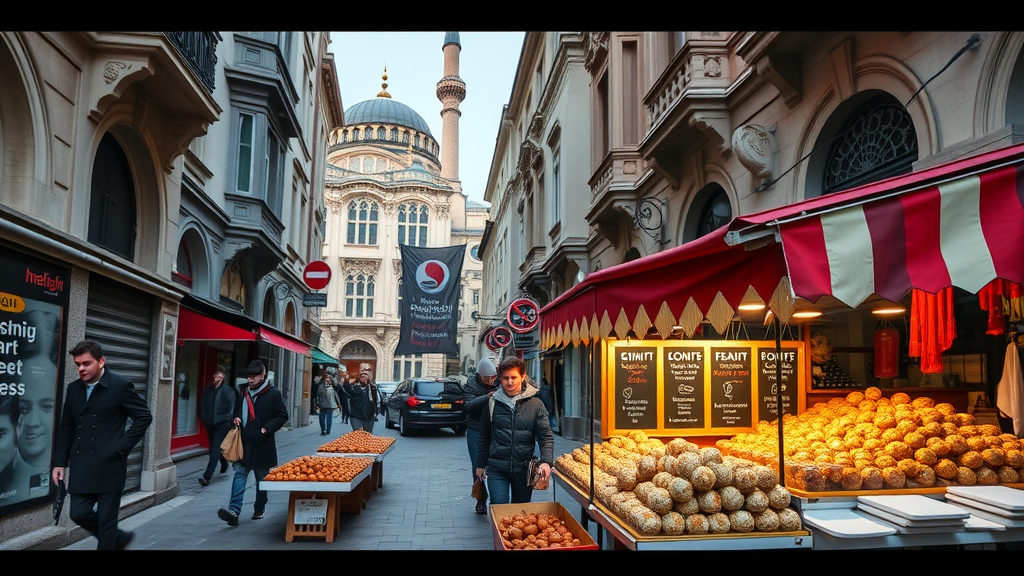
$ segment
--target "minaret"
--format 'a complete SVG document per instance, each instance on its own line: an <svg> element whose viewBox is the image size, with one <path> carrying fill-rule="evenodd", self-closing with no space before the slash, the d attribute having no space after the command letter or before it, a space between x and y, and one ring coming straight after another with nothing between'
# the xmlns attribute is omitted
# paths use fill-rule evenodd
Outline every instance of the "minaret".
<svg viewBox="0 0 1024 576"><path fill-rule="evenodd" d="M457 183L459 179L458 161L459 157L459 121L461 114L458 107L465 98L466 92L465 84L459 76L459 59L461 48L458 32L446 32L442 49L444 57L443 78L437 83L436 94L442 105L441 115L443 120L442 129L442 140L443 146L441 158L442 168L441 177Z"/></svg>

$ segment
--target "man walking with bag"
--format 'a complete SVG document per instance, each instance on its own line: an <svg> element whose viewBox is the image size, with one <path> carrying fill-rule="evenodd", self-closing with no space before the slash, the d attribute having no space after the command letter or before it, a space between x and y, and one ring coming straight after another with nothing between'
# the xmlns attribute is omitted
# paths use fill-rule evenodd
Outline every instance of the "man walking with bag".
<svg viewBox="0 0 1024 576"><path fill-rule="evenodd" d="M227 371L219 365L214 373L212 383L208 385L201 398L200 417L206 429L209 441L209 461L203 475L199 479L200 485L207 486L219 461L221 474L227 471L228 461L223 457L220 446L228 432L233 426L233 419L236 401L238 396L234 389L224 383Z"/></svg>
<svg viewBox="0 0 1024 576"><path fill-rule="evenodd" d="M248 380L247 389L242 392L240 401L236 402L234 424L242 427L243 459L233 464L234 471L229 506L218 510L218 517L230 526L237 526L249 473L254 473L256 482L256 495L252 520L258 520L264 517L268 496L267 492L260 489L260 481L268 474L270 469L278 464L275 434L288 420L288 412L280 391L270 385L266 378L266 368L260 360L254 360L241 372Z"/></svg>
<svg viewBox="0 0 1024 576"><path fill-rule="evenodd" d="M135 390L131 381L106 369L104 353L99 343L85 339L69 351L78 369L79 378L67 386L55 448L53 453L51 478L55 486L66 477L68 468L73 471L69 477L70 519L97 538L99 550L120 550L125 548L134 537L133 533L117 528L121 497L127 477L128 454L143 437L153 418L145 401Z"/></svg>
<svg viewBox="0 0 1024 576"><path fill-rule="evenodd" d="M318 389L316 399L316 403L319 410L319 421L321 429L321 435L329 435L331 432L331 427L332 421L335 411L340 408L340 399L333 385L331 376L327 375L324 381Z"/></svg>

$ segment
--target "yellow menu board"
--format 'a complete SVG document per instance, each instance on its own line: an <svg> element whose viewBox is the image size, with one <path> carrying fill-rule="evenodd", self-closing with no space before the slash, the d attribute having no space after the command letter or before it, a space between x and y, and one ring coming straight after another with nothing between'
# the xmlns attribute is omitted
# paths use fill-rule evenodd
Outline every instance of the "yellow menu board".
<svg viewBox="0 0 1024 576"><path fill-rule="evenodd" d="M658 341L632 341L604 340L604 369L602 373L602 437L621 435L640 429L650 436L674 436L729 435L753 431L760 420L772 422L777 419L780 393L784 413L796 415L805 409L805 344L800 341L783 341L779 352L774 341L678 340ZM781 392L776 386L781 368Z"/></svg>

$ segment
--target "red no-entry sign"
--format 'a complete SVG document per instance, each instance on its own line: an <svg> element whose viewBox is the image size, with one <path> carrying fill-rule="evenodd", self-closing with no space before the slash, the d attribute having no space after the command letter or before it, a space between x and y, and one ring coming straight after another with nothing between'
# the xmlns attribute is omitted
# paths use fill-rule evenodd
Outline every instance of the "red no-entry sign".
<svg viewBox="0 0 1024 576"><path fill-rule="evenodd" d="M304 267L303 276L304 281L308 287L314 290L319 290L325 288L328 284L331 278L331 270L328 264L323 261L311 261Z"/></svg>

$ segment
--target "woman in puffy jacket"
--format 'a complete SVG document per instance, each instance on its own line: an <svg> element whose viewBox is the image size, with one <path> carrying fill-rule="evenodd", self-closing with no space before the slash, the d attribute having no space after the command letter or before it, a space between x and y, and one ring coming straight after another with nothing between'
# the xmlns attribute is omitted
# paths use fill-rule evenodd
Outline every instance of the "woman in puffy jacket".
<svg viewBox="0 0 1024 576"><path fill-rule="evenodd" d="M486 480L491 504L522 503L531 501L533 489L528 483L529 464L534 455L536 444L540 447L539 475L545 479L549 477L553 460L554 438L544 404L537 394L539 390L525 380L526 366L522 359L512 356L502 361L497 370L501 386L491 396L487 410L484 414L475 466L477 477Z"/></svg>

